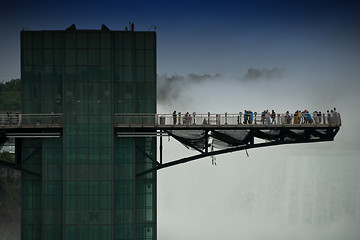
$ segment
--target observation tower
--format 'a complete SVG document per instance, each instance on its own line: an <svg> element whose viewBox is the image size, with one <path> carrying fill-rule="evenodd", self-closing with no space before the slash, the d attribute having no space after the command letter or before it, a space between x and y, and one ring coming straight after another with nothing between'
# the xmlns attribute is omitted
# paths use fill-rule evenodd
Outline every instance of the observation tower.
<svg viewBox="0 0 360 240"><path fill-rule="evenodd" d="M22 195L21 239L49 239L54 240L91 239L95 240L120 239L156 239L157 217L157 170L210 156L253 148L285 144L333 141L342 124L339 113L319 116L311 122L294 122L295 117L288 118L285 114L277 114L274 124L268 124L260 115L254 116L250 123L243 114L192 114L184 116L156 113L156 33L152 31L111 31L104 24L100 30L78 30L74 25L65 30L47 31L21 31L21 56L22 108L19 114L0 114L0 147L10 138L15 138L15 162L1 162L1 165L22 171ZM198 152L193 156L171 161L162 158L162 138L166 134Z"/></svg>

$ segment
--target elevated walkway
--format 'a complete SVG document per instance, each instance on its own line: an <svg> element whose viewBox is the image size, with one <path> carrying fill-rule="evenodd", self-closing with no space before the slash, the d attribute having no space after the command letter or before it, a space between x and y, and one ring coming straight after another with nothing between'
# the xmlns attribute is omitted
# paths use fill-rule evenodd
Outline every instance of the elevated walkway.
<svg viewBox="0 0 360 240"><path fill-rule="evenodd" d="M315 117L311 116L310 120L305 120L305 116L300 118L289 115L290 118L286 117L286 114L276 114L275 119L263 117L259 114L255 115L251 118L243 115L244 114L191 114L187 116L183 115L178 115L174 116L171 114L115 114L115 128L150 128L162 130L173 129L173 130L190 129L244 129L255 128L270 129L282 127L293 128L307 128L332 127L341 126L341 119L340 114L336 113L337 114L327 115L323 114Z"/></svg>
<svg viewBox="0 0 360 240"><path fill-rule="evenodd" d="M159 114L116 114L115 119L115 125L118 137L129 137L160 136L160 162L156 162L157 166L153 168L137 174L139 176L145 174L164 168L192 161L206 157L212 157L221 154L254 148L264 147L287 144L333 141L341 126L341 119L340 114L321 114L313 116L305 115L297 117L297 116L282 114L276 114L275 118L258 114L250 116L239 114L193 114L187 115ZM189 157L164 163L162 161L162 135L167 135L171 136L186 146L199 152L199 154Z"/></svg>
<svg viewBox="0 0 360 240"><path fill-rule="evenodd" d="M39 138L56 137L60 137L62 130L62 114L53 114L55 115L47 114L0 114L0 148L6 142L8 138Z"/></svg>
<svg viewBox="0 0 360 240"><path fill-rule="evenodd" d="M0 114L0 130L23 129L41 129L62 128L62 114L7 114Z"/></svg>
<svg viewBox="0 0 360 240"><path fill-rule="evenodd" d="M193 114L189 115L157 114L114 114L114 127L117 137L160 137L160 162L155 159L156 167L137 174L138 176L167 167L210 156L231 152L255 148L286 144L333 141L341 126L341 118L339 113L310 116L297 116L282 114L276 114L275 118L261 116L261 114L256 114L252 116L245 116L241 114ZM62 133L63 114L17 114L9 115L0 113L0 147L10 138L20 139L25 138L37 138L60 137ZM162 160L162 139L163 135L169 135L186 146L199 152L199 154L189 157L165 163Z"/></svg>
<svg viewBox="0 0 360 240"><path fill-rule="evenodd" d="M172 114L115 114L115 120L114 127L122 129L125 128L135 128L165 130L204 129L248 129L253 128L270 129L282 127L291 128L312 128L337 127L341 127L341 118L339 113L329 115L321 114L321 116L311 117L311 121L305 121L305 117L300 117L297 121L293 115L290 120L285 114L277 114L274 120L263 118L259 114L252 117L251 121L242 115L236 114L191 114L187 116L183 115L174 117ZM31 129L53 129L62 128L63 119L62 114L13 114L9 115L5 114L0 114L0 130Z"/></svg>
<svg viewBox="0 0 360 240"><path fill-rule="evenodd" d="M269 141L281 140L294 141L333 140L341 125L341 118L339 113L332 114L311 116L304 116L296 117L284 114L277 114L274 118L266 117L256 114L252 117L239 114L193 114L188 115L158 114L115 114L114 126L118 137L152 137L167 134L172 136L192 148L205 149L206 145L203 139L211 136L215 141L212 145L219 148L232 146L236 146L254 142L253 138L257 138ZM33 138L42 137L59 137L62 132L62 125L63 119L62 114L0 114L0 146L5 142L7 138L24 138L29 137Z"/></svg>

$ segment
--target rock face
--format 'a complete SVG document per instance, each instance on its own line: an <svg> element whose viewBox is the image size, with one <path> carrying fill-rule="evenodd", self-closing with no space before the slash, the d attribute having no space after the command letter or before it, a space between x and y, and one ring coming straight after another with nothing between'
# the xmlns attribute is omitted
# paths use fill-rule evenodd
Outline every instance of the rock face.
<svg viewBox="0 0 360 240"><path fill-rule="evenodd" d="M20 239L21 208L20 201L20 175L19 171L14 170L6 168L0 166L0 240L16 240Z"/></svg>

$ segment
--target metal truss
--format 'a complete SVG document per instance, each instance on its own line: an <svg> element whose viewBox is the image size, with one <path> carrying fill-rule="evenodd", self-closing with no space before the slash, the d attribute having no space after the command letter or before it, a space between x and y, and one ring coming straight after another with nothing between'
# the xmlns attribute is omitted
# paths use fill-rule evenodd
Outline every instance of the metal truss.
<svg viewBox="0 0 360 240"><path fill-rule="evenodd" d="M263 129L259 128L250 128L242 131L246 131L246 136L240 140L230 136L218 130L210 129L204 129L204 133L199 137L198 141L194 140L190 140L176 135L170 130L166 130L167 134L173 137L184 145L194 149L201 153L192 156L164 163L162 163L162 141L160 136L160 151L161 161L160 163L156 161L156 166L152 168L137 174L137 177L165 168L212 156L249 149L267 147L287 144L306 143L333 141L340 128L336 127L308 128L284 128ZM213 138L228 144L229 147L224 149L212 151L207 151L211 145L209 142L209 138ZM257 139L265 140L265 142L258 143Z"/></svg>

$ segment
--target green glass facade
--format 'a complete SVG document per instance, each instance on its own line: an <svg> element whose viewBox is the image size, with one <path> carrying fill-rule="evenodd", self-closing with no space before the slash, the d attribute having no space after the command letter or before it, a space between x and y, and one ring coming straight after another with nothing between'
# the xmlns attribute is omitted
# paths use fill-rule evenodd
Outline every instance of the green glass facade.
<svg viewBox="0 0 360 240"><path fill-rule="evenodd" d="M21 31L21 40L22 113L31 114L49 114L52 110L63 114L61 138L21 139L21 156L24 168L38 174L42 177L27 173L22 173L22 227L21 238L25 240L45 239L58 240L156 239L156 173L147 174L143 177L136 177L136 173L153 167L156 156L156 139L149 137L136 138L126 137L117 137L114 126L116 113L156 113L156 32L109 31L91 30L68 31Z"/></svg>

